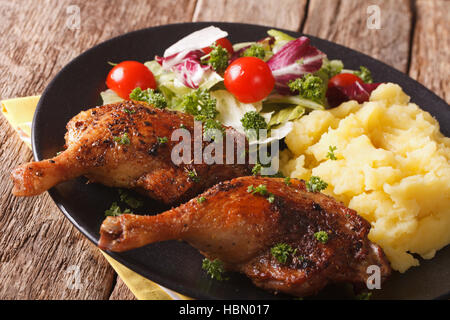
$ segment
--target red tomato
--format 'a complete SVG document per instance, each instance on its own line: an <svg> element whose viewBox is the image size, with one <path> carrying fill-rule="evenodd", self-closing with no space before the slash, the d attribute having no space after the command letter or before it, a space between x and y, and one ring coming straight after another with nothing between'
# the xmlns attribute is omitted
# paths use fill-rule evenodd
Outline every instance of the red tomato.
<svg viewBox="0 0 450 320"><path fill-rule="evenodd" d="M355 75L350 73L343 73L335 76L330 79L328 83L328 87L344 87L352 84L356 82L363 83L364 83L362 79Z"/></svg>
<svg viewBox="0 0 450 320"><path fill-rule="evenodd" d="M218 45L227 50L230 55L232 55L234 52L231 42L226 38L221 38L217 40L216 40L215 44ZM212 50L212 48L210 47L206 47L201 50L206 54L210 53Z"/></svg>
<svg viewBox="0 0 450 320"><path fill-rule="evenodd" d="M224 74L224 83L227 89L240 101L246 103L251 103L259 101L268 96L273 89L274 88L275 80L269 67L263 60L255 57L243 57L237 59L229 65Z"/></svg>
<svg viewBox="0 0 450 320"><path fill-rule="evenodd" d="M153 74L145 65L136 61L123 61L112 68L107 77L106 82L108 88L116 92L122 99L129 99L129 95L134 88L139 87L144 90L149 88L156 89L156 82Z"/></svg>

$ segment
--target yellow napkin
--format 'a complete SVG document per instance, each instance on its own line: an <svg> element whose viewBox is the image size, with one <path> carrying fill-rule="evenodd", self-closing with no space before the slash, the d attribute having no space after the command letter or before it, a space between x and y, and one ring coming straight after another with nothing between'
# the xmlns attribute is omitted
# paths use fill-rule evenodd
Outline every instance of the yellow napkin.
<svg viewBox="0 0 450 320"><path fill-rule="evenodd" d="M171 300L190 299L190 298L174 292L155 283L139 275L118 262L102 251L101 251L106 259L136 297L141 300ZM28 97L10 99L1 101L1 111L11 125L16 131L24 142L31 148L31 125L35 109L39 100L40 96L32 96Z"/></svg>

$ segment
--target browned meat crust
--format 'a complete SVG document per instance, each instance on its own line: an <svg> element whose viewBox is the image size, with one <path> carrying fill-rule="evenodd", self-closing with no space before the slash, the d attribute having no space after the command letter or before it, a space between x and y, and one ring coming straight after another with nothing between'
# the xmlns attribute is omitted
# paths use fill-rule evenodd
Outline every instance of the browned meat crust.
<svg viewBox="0 0 450 320"><path fill-rule="evenodd" d="M51 159L22 165L13 171L11 175L14 182L13 193L18 196L30 196L40 194L58 183L84 175L92 182L98 182L109 186L135 189L144 194L168 204L180 203L189 199L213 185L221 181L248 174L251 166L243 164L239 165L216 164L212 165L191 163L175 165L171 160L171 151L179 141L171 141L172 132L182 126L191 133L191 146L193 146L194 134L194 121L192 116L184 113L154 108L142 102L126 101L120 103L105 105L81 112L69 121L65 138L67 149L59 155ZM226 128L227 134L244 143L245 149L245 138L231 128ZM189 178L189 171L196 173L197 178ZM123 143L120 139L126 136L130 143ZM225 164L226 146L224 142L223 160ZM203 150L211 143L203 141ZM194 159L194 148L191 147L191 159ZM167 138L168 142L161 142L161 138ZM238 157L237 148L235 148L235 157ZM202 135L201 128L198 134Z"/></svg>

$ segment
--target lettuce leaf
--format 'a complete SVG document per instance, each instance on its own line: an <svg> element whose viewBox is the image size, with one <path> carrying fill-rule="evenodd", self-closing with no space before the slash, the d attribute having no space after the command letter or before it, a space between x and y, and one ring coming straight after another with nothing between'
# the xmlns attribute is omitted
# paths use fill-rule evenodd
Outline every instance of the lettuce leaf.
<svg viewBox="0 0 450 320"><path fill-rule="evenodd" d="M290 96L275 94L271 94L266 98L265 103L287 104L289 104L299 106L309 109L316 110L322 110L326 108L322 105L311 100L301 98L300 96Z"/></svg>
<svg viewBox="0 0 450 320"><path fill-rule="evenodd" d="M237 100L231 93L226 90L218 90L210 92L211 97L215 98L217 101L216 106L216 110L219 111L217 118L223 125L232 127L241 133L245 133L245 131L240 120L244 117L245 113L250 111L254 111L259 112L262 108L262 102L252 103L254 104L247 103L243 103Z"/></svg>
<svg viewBox="0 0 450 320"><path fill-rule="evenodd" d="M269 127L277 126L277 125L281 124L298 119L299 118L305 113L305 108L301 106L297 105L298 106L293 106L281 109L281 110L274 112L270 119L268 123Z"/></svg>
<svg viewBox="0 0 450 320"><path fill-rule="evenodd" d="M117 93L110 89L108 89L100 93L103 103L104 104L102 105L115 103L123 101L125 100L121 98L121 97L117 95Z"/></svg>
<svg viewBox="0 0 450 320"><path fill-rule="evenodd" d="M295 40L295 38L287 34L277 30L273 29L272 29L267 32L269 36L274 37L273 53L275 53L282 47L287 43L290 41Z"/></svg>
<svg viewBox="0 0 450 320"><path fill-rule="evenodd" d="M194 32L184 37L166 49L164 53L164 57L168 57L181 52L188 52L201 49L209 46L214 43L218 39L227 37L228 33L215 26L210 26Z"/></svg>

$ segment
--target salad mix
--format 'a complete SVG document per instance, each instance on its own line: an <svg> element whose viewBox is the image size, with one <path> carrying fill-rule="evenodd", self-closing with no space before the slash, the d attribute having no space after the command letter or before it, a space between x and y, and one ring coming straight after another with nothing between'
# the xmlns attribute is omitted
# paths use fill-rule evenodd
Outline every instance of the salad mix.
<svg viewBox="0 0 450 320"><path fill-rule="evenodd" d="M357 70L346 70L341 60L329 60L325 54L310 44L310 38L302 36L297 39L277 30L269 30L267 37L258 41L232 44L227 38L227 32L210 25L183 38L165 50L163 56L157 56L152 60L143 64L135 61L125 61L114 65L107 78L106 83L109 89L101 93L104 104L113 103L127 99L144 101L158 108L166 108L192 114L196 119L203 122L204 129L222 129L221 125L230 126L243 133L247 133L253 130L268 129L268 135L261 140L257 137L249 137L251 143L267 143L274 140L284 138L293 128L292 122L312 110L333 107L350 100L356 100L360 103L368 101L370 94L380 83L373 83L370 71L362 66Z"/></svg>

